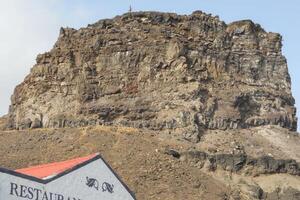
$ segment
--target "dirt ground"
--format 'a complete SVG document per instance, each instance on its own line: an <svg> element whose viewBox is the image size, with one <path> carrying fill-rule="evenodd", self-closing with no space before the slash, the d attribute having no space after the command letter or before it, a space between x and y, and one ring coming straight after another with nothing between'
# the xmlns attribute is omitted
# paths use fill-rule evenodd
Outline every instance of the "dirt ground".
<svg viewBox="0 0 300 200"><path fill-rule="evenodd" d="M15 169L46 163L60 161L99 152L127 184L139 200L179 200L183 199L194 200L204 199L209 200L219 200L233 199L240 183L245 182L253 184L260 183L263 189L270 190L276 189L276 185L272 184L273 177L277 180L276 184L285 184L281 180L290 180L292 186L300 185L300 178L284 175L280 178L274 176L246 177L239 175L233 175L221 170L210 172L200 169L172 156L165 154L165 149L174 149L178 151L185 151L189 149L195 149L220 152L228 152L237 144L245 145L245 151L253 155L259 151L270 152L276 156L284 156L290 153L290 148L295 148L290 157L299 160L298 149L299 140L290 146L282 144L276 140L269 142L271 135L282 137L276 133L283 130L273 128L268 132L258 129L239 131L229 133L224 131L211 132L203 137L201 142L197 144L172 140L153 132L140 130L132 128L97 126L95 127L55 129L40 129L25 131L0 131L0 166ZM281 135L288 141L282 140L283 144L298 137L287 132ZM247 197L239 199L252 199ZM250 145L258 145L254 148Z"/></svg>
<svg viewBox="0 0 300 200"><path fill-rule="evenodd" d="M1 117L0 118L0 130L3 130L5 126L6 122L6 120L5 116Z"/></svg>
<svg viewBox="0 0 300 200"><path fill-rule="evenodd" d="M208 199L224 199L230 193L230 189L224 185L210 177L196 168L192 169L178 160L163 153L161 153L163 146L153 139L155 135L143 133L135 129L125 128L103 127L95 127L93 128L40 130L12 132L2 132L0 135L1 142L0 149L1 156L0 161L1 166L14 169L37 165L38 164L65 160L79 156L83 156L98 152L104 157L134 192L138 199L167 199L171 200L180 199Z"/></svg>
<svg viewBox="0 0 300 200"><path fill-rule="evenodd" d="M247 155L254 157L259 157L267 155L271 156L277 159L293 159L300 162L300 141L299 134L287 130L276 126L266 126L264 127L260 127L249 129L236 130L224 131L210 131L203 137L201 142L197 144L197 149L201 149L205 151L216 151L222 153L232 153L237 146L245 151Z"/></svg>

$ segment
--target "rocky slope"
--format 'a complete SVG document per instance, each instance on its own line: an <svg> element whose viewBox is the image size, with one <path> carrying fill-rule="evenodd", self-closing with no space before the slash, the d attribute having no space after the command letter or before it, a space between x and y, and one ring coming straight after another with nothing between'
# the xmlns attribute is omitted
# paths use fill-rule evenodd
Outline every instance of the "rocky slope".
<svg viewBox="0 0 300 200"><path fill-rule="evenodd" d="M286 60L281 51L282 39L279 34L266 32L263 28L249 20L240 21L227 24L210 15L197 11L189 15L178 15L170 13L146 12L128 13L111 19L101 20L96 23L80 29L62 28L58 40L51 51L37 56L36 64L22 83L15 88L8 115L0 119L0 155L0 166L15 169L100 152L137 195L137 199L154 200L158 199L175 200L187 199L224 200L296 200L300 199L300 145L299 134L295 132L297 125L295 102L291 92L291 84Z"/></svg>
<svg viewBox="0 0 300 200"><path fill-rule="evenodd" d="M7 125L7 116L2 116L4 117L0 117L0 131L5 130Z"/></svg>
<svg viewBox="0 0 300 200"><path fill-rule="evenodd" d="M111 19L101 20L96 23L80 29L62 28L58 40L51 51L38 56L36 64L24 81L15 90L10 108L7 127L13 129L73 127L80 127L90 125L115 125L156 130L169 130L174 134L187 140L197 142L205 130L219 129L223 130L254 127L268 124L277 125L295 131L297 126L295 103L291 93L291 85L286 60L281 51L282 39L279 34L266 32L258 25L249 20L234 22L227 25L216 17L197 11L190 15L178 15L169 13L147 12L128 13Z"/></svg>
<svg viewBox="0 0 300 200"><path fill-rule="evenodd" d="M261 127L238 131L226 130L213 130L206 134L198 144L188 142L162 138L158 132L132 128L107 126L94 126L82 128L40 129L33 130L11 131L0 132L0 154L5 156L0 156L0 166L15 169L45 163L64 160L97 152L101 153L134 192L139 200L180 200L184 199L193 200L203 199L208 200L247 200L251 199L280 200L300 200L300 180L299 176L300 166L300 141L298 135L278 127ZM280 143L269 139L269 137L275 138L279 136Z"/></svg>

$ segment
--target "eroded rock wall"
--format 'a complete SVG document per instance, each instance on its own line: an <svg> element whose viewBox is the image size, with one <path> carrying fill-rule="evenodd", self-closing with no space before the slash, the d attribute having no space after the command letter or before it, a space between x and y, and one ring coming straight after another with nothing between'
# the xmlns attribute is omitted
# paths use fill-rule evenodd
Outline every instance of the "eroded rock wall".
<svg viewBox="0 0 300 200"><path fill-rule="evenodd" d="M179 131L188 140L197 141L203 130L210 129L231 129L244 128L269 124L274 124L293 130L297 128L295 102L291 92L291 83L286 60L281 51L282 39L279 34L266 32L258 25L249 20L235 22L227 25L216 17L197 11L189 15L179 15L167 13L149 12L128 13L111 19L101 20L96 23L80 29L62 28L58 40L51 51L37 56L36 64L24 81L15 88L10 109L8 127L16 129L47 127L76 127L99 124L128 126L156 130L170 130Z"/></svg>

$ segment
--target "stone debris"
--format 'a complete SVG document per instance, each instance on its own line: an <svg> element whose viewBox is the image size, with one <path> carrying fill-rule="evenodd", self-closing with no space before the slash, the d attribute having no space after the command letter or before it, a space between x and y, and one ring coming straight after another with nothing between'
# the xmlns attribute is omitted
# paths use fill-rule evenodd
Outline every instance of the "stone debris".
<svg viewBox="0 0 300 200"><path fill-rule="evenodd" d="M234 172L244 172L249 175L254 175L256 176L262 174L270 174L287 173L293 175L300 176L300 163L296 162L297 161L291 159L287 160L281 159L275 159L269 156L265 156L257 158L253 158L244 154L235 154L237 155L229 154L207 154L206 152L196 151L189 151L187 152L177 153L185 158L184 161L188 161L195 164L196 162L201 169L206 163L206 167L210 170L213 171L220 167L223 170Z"/></svg>
<svg viewBox="0 0 300 200"><path fill-rule="evenodd" d="M166 149L165 152L165 154L172 156L175 158L180 158L180 153L177 151L173 149Z"/></svg>

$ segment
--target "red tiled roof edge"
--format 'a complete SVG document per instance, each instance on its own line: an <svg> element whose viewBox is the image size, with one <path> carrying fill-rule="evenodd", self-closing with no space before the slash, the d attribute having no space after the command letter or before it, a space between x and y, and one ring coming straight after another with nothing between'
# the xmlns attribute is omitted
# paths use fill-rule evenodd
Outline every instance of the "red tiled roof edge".
<svg viewBox="0 0 300 200"><path fill-rule="evenodd" d="M98 152L97 154L93 154L88 156L82 157L77 158L69 160L58 162L46 164L20 169L14 170L17 172L27 175L42 179L48 177L56 175L61 173L78 165L82 163L92 159L98 155L99 155Z"/></svg>

